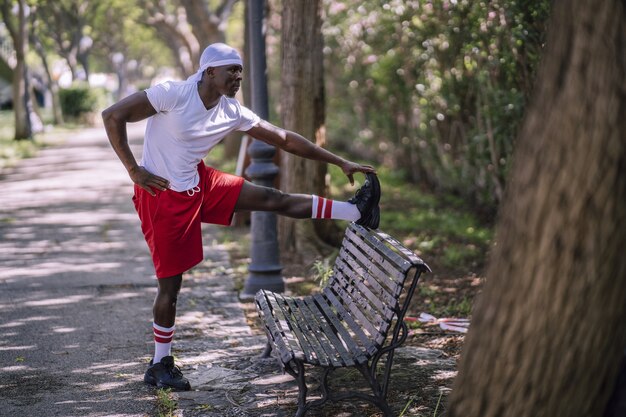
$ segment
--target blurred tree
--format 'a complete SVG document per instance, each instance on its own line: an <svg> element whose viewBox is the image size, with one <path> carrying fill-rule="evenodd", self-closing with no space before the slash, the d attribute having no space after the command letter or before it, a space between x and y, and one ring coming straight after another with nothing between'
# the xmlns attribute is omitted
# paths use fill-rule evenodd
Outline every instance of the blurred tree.
<svg viewBox="0 0 626 417"><path fill-rule="evenodd" d="M465 343L448 413L450 417L496 417L602 416L612 390L626 342L626 261L623 256L626 245L626 66L626 8L623 1L561 0L554 3L547 47L533 100L520 133L512 171L497 230L496 245L492 254L485 287L473 312L472 325Z"/></svg>
<svg viewBox="0 0 626 417"><path fill-rule="evenodd" d="M0 10L3 21L11 37L16 57L16 64L13 70L13 106L15 121L15 140L32 139L33 135L31 116L33 110L29 85L28 70L25 59L28 43L28 16L30 9L26 1L22 0L15 1L9 0L2 0L0 3Z"/></svg>
<svg viewBox="0 0 626 417"><path fill-rule="evenodd" d="M297 0L283 0L282 5L282 20L281 101L282 127L295 131L312 140L320 146L324 146L326 141L324 124L325 110L323 75L323 41L321 31L321 0L304 2ZM296 157L281 152L280 186L282 191L322 195L326 194L325 178L326 170L325 164ZM291 259L298 257L305 261L304 256L314 257L324 246L315 230L313 222L294 221L293 219L281 218L279 225L279 237L282 252Z"/></svg>
<svg viewBox="0 0 626 417"><path fill-rule="evenodd" d="M40 1L37 8L37 16L40 26L39 31L40 37L44 36L53 40L54 47L57 54L65 59L71 72L73 80L81 79L88 81L90 72L89 65L89 55L93 47L92 30L91 23L94 18L95 9L98 2L87 0L57 0L53 1ZM78 69L82 66L82 72Z"/></svg>
<svg viewBox="0 0 626 417"><path fill-rule="evenodd" d="M221 0L218 6L212 9L207 1L187 0L138 0L138 5L144 11L142 22L147 25L154 27L159 38L171 51L182 76L187 77L195 72L203 48L209 44L216 42L223 42L225 38L224 33L226 24L236 0Z"/></svg>
<svg viewBox="0 0 626 417"><path fill-rule="evenodd" d="M393 0L383 3L367 0L354 7L350 1L325 0L328 19L324 27L328 68L328 128L334 137L345 138L343 143L332 142L334 147L359 153L368 159L376 158L398 171L403 171L409 180L432 189L458 193L471 202L491 208L500 200L516 134L540 54L549 1L495 0L487 3L464 0Z"/></svg>
<svg viewBox="0 0 626 417"><path fill-rule="evenodd" d="M114 99L119 100L137 88L145 88L150 84L146 81L158 75L159 67L171 65L170 54L162 53L166 48L157 36L154 28L138 23L142 16L143 12L134 1L122 0L100 0L96 6L93 23L94 42L98 47L94 49L94 64L99 67L102 71L115 73L118 80L118 88Z"/></svg>
<svg viewBox="0 0 626 417"><path fill-rule="evenodd" d="M43 69L46 77L46 83L47 87L50 92L52 100L51 106L52 108L53 122L56 126L64 122L60 104L58 80L53 75L49 63L48 54L49 56L49 49L45 45L49 39L41 32L41 19L37 19L37 12L36 8L33 14L32 12L30 21L31 29L29 35L30 43L41 60Z"/></svg>

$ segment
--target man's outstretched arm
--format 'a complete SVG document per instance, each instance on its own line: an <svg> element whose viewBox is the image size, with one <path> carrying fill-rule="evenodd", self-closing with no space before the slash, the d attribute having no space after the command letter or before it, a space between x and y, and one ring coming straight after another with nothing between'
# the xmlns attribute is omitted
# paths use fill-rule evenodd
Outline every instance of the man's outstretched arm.
<svg viewBox="0 0 626 417"><path fill-rule="evenodd" d="M251 136L255 138L277 147L285 151L304 158L333 164L341 168L349 179L351 184L354 184L353 174L357 172L368 173L370 172L375 173L375 169L371 166L358 164L344 159L306 139L297 133L280 128L266 121L262 120L259 124L246 132Z"/></svg>
<svg viewBox="0 0 626 417"><path fill-rule="evenodd" d="M157 113L150 103L145 92L138 92L125 98L106 109L102 112L102 116L109 141L114 150L128 172L133 182L150 193L151 195L155 195L152 187L160 190L164 190L168 188L169 184L168 180L150 173L138 164L132 152L128 143L126 124L143 120Z"/></svg>

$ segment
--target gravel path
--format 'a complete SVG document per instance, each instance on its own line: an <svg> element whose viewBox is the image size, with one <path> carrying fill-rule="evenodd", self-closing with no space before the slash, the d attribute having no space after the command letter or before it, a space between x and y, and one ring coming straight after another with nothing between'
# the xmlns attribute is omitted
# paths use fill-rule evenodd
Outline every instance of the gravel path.
<svg viewBox="0 0 626 417"><path fill-rule="evenodd" d="M151 304L155 293L152 269L130 198L132 186L122 166L115 158L102 129L89 129L57 138L56 144L39 152L35 158L24 160L15 168L5 171L0 178L0 370L0 416L150 416L155 408L154 396L141 380L149 353ZM134 143L141 135L141 125L132 128Z"/></svg>

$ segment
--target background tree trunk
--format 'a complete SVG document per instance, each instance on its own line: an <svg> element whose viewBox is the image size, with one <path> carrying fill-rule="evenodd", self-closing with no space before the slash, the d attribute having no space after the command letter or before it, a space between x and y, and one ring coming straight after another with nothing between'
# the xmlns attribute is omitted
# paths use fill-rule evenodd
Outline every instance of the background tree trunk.
<svg viewBox="0 0 626 417"><path fill-rule="evenodd" d="M30 36L31 42L38 56L40 57L46 78L47 86L50 92L52 101L51 103L53 118L53 123L56 125L60 125L64 123L60 102L58 84L52 75L48 61L46 52L38 35L34 29L39 24L38 20L34 18L34 13L31 22L31 28L32 28Z"/></svg>
<svg viewBox="0 0 626 417"><path fill-rule="evenodd" d="M0 5L4 22L10 34L16 54L16 65L13 71L13 107L15 122L15 136L15 140L32 139L33 134L30 116L33 110L31 101L27 67L25 62L26 50L28 44L27 39L27 26L26 5L25 1L21 0L17 4L17 16L13 19L11 7L13 2L3 1Z"/></svg>
<svg viewBox="0 0 626 417"><path fill-rule="evenodd" d="M626 169L626 18L623 1L562 0L554 3L547 45L534 99L521 131L509 186L502 209L484 291L476 305L450 402L449 417L477 417L514 416L518 417L601 416L615 381L626 339Z"/></svg>
<svg viewBox="0 0 626 417"><path fill-rule="evenodd" d="M146 14L145 24L156 27L158 35L171 51L183 78L187 77L196 72L201 54L207 45L217 42L224 42L225 36L225 28L236 0L223 0L216 4L212 2L189 0L170 1L166 0L140 0L139 5L144 8Z"/></svg>
<svg viewBox="0 0 626 417"><path fill-rule="evenodd" d="M324 109L323 60L321 26L321 2L317 0L308 2L293 0L287 0L282 2L282 48L281 71L282 75L281 104L282 127L297 132L314 141L321 146L325 145ZM325 195L325 183L326 165L284 153L281 153L280 174L281 189L286 192ZM279 218L279 238L282 254L293 260L303 260L302 255L313 256L325 246L315 231L313 222L283 218Z"/></svg>

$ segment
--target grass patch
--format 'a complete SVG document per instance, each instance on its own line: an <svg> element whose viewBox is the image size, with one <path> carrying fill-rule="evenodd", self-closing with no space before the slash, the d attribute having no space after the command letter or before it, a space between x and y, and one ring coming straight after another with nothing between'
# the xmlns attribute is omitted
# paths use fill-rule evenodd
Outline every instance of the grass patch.
<svg viewBox="0 0 626 417"><path fill-rule="evenodd" d="M171 389L157 389L157 409L159 417L173 417L176 409L177 404L173 397Z"/></svg>
<svg viewBox="0 0 626 417"><path fill-rule="evenodd" d="M15 130L14 115L12 111L0 111L0 171L4 168L13 166L18 162L23 159L35 156L38 150L46 146L46 143L51 137L60 133L67 132L83 127L82 125L72 125L67 123L62 126L56 127L51 131L36 134L32 140L14 140ZM46 118L44 114L44 122Z"/></svg>
<svg viewBox="0 0 626 417"><path fill-rule="evenodd" d="M13 121L8 122L6 112L0 112L0 170L6 167L12 166L22 159L34 156L39 148L40 148L44 145L40 142L35 140L20 140L18 141L13 139ZM10 123L10 127L7 127L6 123Z"/></svg>
<svg viewBox="0 0 626 417"><path fill-rule="evenodd" d="M493 233L491 225L483 225L461 198L450 195L436 195L423 192L417 187L406 182L398 172L383 167L378 169L378 174L382 187L380 228L398 239L405 245L424 257L432 265L437 263L437 269L444 267L449 270L467 272L482 268ZM355 179L361 182L352 187L339 168L332 166L328 169L331 176L331 193L334 198L342 199L349 198L362 183L364 177L358 174Z"/></svg>

